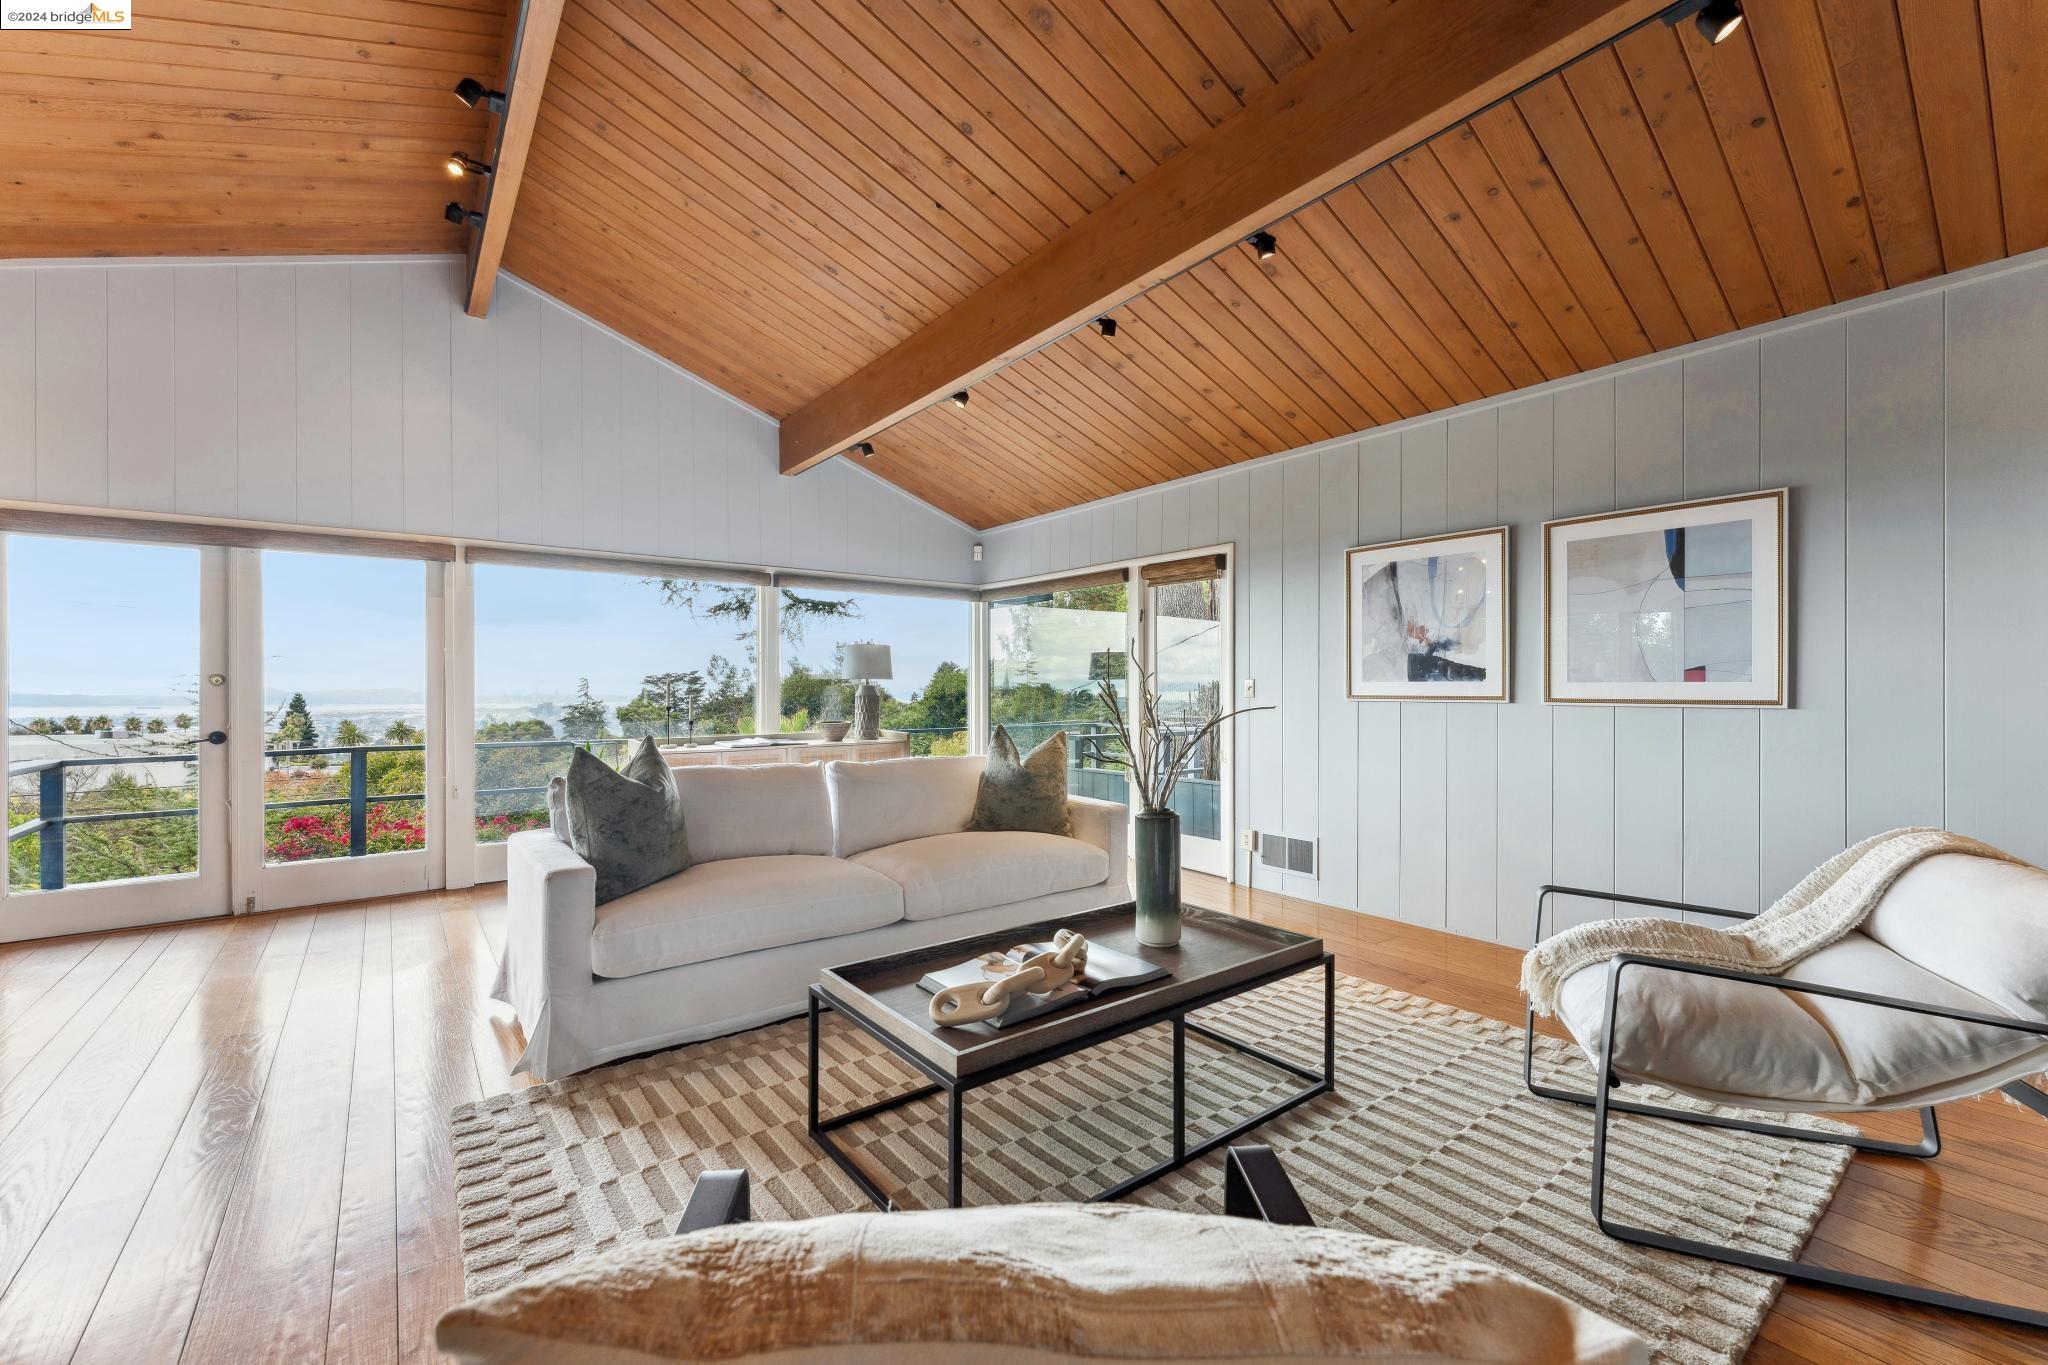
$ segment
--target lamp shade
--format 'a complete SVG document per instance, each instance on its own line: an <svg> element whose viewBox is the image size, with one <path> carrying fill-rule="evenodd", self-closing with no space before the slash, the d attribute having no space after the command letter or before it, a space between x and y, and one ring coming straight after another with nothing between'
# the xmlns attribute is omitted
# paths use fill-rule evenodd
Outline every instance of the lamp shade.
<svg viewBox="0 0 2048 1365"><path fill-rule="evenodd" d="M889 679L893 678L890 649L887 645L868 643L854 643L846 646L844 662L845 676L851 679Z"/></svg>

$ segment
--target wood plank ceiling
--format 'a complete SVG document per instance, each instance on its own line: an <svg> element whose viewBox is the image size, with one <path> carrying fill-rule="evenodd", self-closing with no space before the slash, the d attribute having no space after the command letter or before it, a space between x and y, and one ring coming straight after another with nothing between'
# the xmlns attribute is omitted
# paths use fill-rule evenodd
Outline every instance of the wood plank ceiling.
<svg viewBox="0 0 2048 1365"><path fill-rule="evenodd" d="M0 39L0 255L18 257L460 251L464 234L441 218L444 203L461 195L443 166L451 149L484 156L488 120L456 103L450 92L463 75L501 72L508 14L503 0L140 0L128 32L8 31Z"/></svg>
<svg viewBox="0 0 2048 1365"><path fill-rule="evenodd" d="M980 383L965 411L943 403L882 433L869 468L974 525L989 526L1558 377L2048 244L2048 8L2029 0L1747 0L1748 24L1717 48L1687 25L1643 28L1279 224L1275 259L1235 248L1117 310L1117 337L1082 331ZM1316 56L1383 0L569 0L505 261L520 276L778 417L799 408L974 292ZM485 125L446 95L457 76L500 72L504 15L496 0L161 1L138 15L135 35L7 34L0 44L6 255L443 249L459 243L438 219L447 149L474 146Z"/></svg>

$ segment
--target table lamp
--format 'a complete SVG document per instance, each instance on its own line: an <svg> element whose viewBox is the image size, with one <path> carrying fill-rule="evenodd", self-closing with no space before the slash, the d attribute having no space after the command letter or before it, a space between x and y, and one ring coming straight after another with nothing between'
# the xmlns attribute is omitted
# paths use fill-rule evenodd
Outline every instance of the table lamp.
<svg viewBox="0 0 2048 1365"><path fill-rule="evenodd" d="M890 647L886 645L863 642L849 644L845 650L844 671L846 678L862 680L855 697L855 738L862 740L880 739L879 720L881 695L873 680L893 678Z"/></svg>

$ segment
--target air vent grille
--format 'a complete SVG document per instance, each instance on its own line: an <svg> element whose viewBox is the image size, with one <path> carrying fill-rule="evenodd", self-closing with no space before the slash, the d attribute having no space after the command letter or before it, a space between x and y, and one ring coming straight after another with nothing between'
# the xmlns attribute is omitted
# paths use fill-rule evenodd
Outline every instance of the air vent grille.
<svg viewBox="0 0 2048 1365"><path fill-rule="evenodd" d="M1316 876L1316 841L1292 837L1280 834L1262 832L1258 838L1261 862L1265 867L1311 877Z"/></svg>

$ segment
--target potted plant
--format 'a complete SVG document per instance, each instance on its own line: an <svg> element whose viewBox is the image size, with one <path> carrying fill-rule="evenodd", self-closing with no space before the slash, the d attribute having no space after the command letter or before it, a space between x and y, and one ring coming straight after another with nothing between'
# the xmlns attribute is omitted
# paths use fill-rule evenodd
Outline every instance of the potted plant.
<svg viewBox="0 0 2048 1365"><path fill-rule="evenodd" d="M1139 943L1157 948L1176 945L1180 934L1180 818L1170 805L1175 789L1208 738L1235 716L1272 707L1247 707L1223 713L1212 699L1200 724L1177 729L1160 721L1160 697L1151 673L1140 662L1136 665L1138 686L1131 710L1127 711L1110 679L1096 684L1121 753L1103 752L1101 761L1129 772L1133 799L1140 805L1133 822L1133 856L1136 866L1136 932Z"/></svg>

